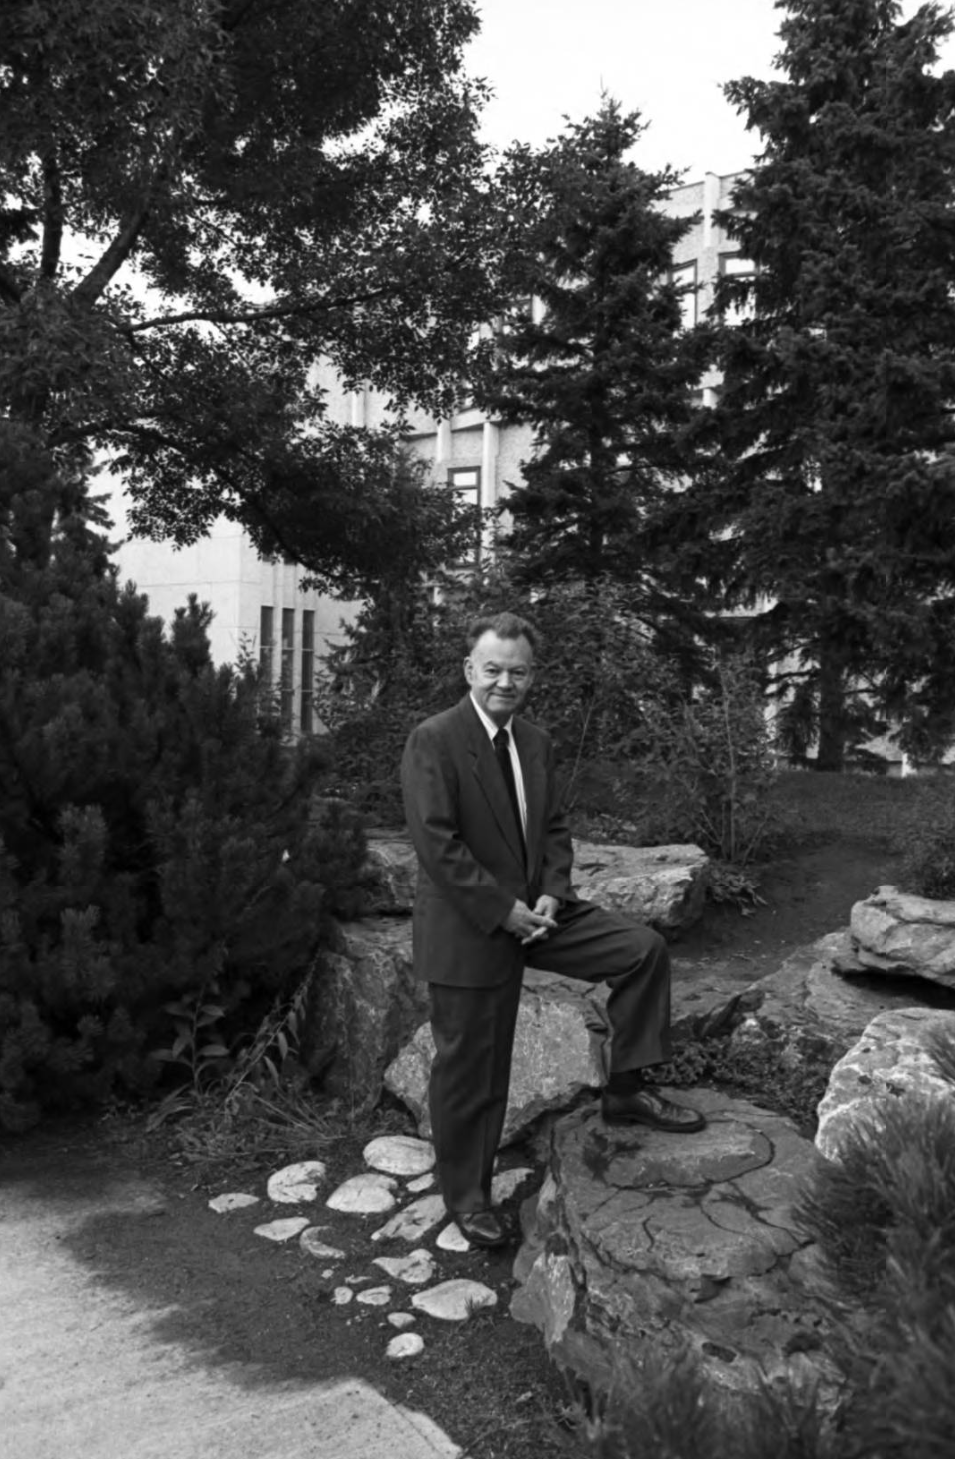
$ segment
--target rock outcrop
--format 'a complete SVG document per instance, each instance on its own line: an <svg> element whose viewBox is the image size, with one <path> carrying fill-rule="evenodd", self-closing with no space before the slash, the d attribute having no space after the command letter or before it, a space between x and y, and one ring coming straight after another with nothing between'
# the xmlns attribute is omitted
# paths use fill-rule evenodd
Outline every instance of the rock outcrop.
<svg viewBox="0 0 955 1459"><path fill-rule="evenodd" d="M732 997L732 1007L726 1010L726 1022L733 1023L732 1044L739 1050L762 1044L771 1046L783 1062L793 1064L809 1059L835 1064L860 1036L877 1014L909 1007L915 1002L911 979L874 974L855 959L852 939L847 932L832 933L790 955L777 971L753 983ZM923 997L927 1003L955 1007L955 1000L942 990L923 984Z"/></svg>
<svg viewBox="0 0 955 1459"><path fill-rule="evenodd" d="M645 848L622 845L602 845L578 841L574 845L574 885L579 896L607 908L622 911L670 937L697 922L702 913L708 879L709 859L696 845L675 845Z"/></svg>
<svg viewBox="0 0 955 1459"><path fill-rule="evenodd" d="M793 1222L791 1207L796 1189L816 1158L812 1145L785 1118L713 1091L696 1090L688 1101L706 1112L710 1126L698 1135L679 1136L604 1126L594 1105L583 1106L554 1125L549 1176L534 1207L525 1207L526 1238L514 1270L521 1285L512 1302L512 1315L540 1327L551 1356L599 1392L607 1389L616 1353L651 1348L657 1355L693 1349L713 1383L727 1394L753 1393L765 1377L817 1380L830 1397L838 1385L838 1374L821 1352L826 1321L813 1301L814 1250Z"/></svg>
<svg viewBox="0 0 955 1459"><path fill-rule="evenodd" d="M892 886L883 886L871 897L854 905L850 924L855 956L863 967L874 972L908 973L955 990L955 901L933 900L901 892Z"/></svg>
<svg viewBox="0 0 955 1459"><path fill-rule="evenodd" d="M876 1102L887 1096L903 1097L912 1094L955 1100L955 1081L946 1077L932 1051L933 1040L947 1034L955 1051L955 1012L910 1007L879 1013L833 1069L827 1091L818 1108L819 1123L815 1141L817 1149L828 1158L837 1161L848 1132L871 1119Z"/></svg>
<svg viewBox="0 0 955 1459"><path fill-rule="evenodd" d="M334 951L326 956L321 977L309 1007L309 1015L303 1041L310 1067L323 1068L326 1089L361 1103L373 1103L380 1095L385 1069L428 1014L427 988L412 975L411 928L408 918L378 917L338 925Z"/></svg>
<svg viewBox="0 0 955 1459"><path fill-rule="evenodd" d="M579 896L622 911L670 936L692 925L702 914L710 864L704 852L693 844L642 848L574 841L574 882ZM372 831L369 836L363 916L410 914L413 905L417 865L409 837L401 832Z"/></svg>
<svg viewBox="0 0 955 1459"><path fill-rule="evenodd" d="M604 1027L599 1004L589 997L585 985L579 993L571 980L529 970L518 1013L508 1105L502 1140L505 1144L523 1135L547 1111L565 1109L585 1090L597 1088L603 1081L602 1058ZM385 1086L413 1111L421 1136L430 1137L431 1129L427 1092L434 1047L429 1024L424 1024L385 1072Z"/></svg>

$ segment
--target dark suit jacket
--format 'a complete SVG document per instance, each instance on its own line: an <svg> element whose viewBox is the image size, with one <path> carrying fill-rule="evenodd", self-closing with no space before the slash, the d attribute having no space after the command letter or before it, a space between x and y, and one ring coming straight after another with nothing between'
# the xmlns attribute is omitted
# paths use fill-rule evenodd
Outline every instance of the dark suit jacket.
<svg viewBox="0 0 955 1459"><path fill-rule="evenodd" d="M551 738L534 724L518 718L513 721L514 741L520 758L527 806L526 862L504 781L489 737L468 694L455 707L422 723L410 736L402 760L402 784L407 821L419 863L413 927L415 972L429 982L468 987L494 986L520 974L523 964L522 946L502 926L517 898L531 906L544 893L565 901L574 899L571 884L572 844L555 776Z"/></svg>

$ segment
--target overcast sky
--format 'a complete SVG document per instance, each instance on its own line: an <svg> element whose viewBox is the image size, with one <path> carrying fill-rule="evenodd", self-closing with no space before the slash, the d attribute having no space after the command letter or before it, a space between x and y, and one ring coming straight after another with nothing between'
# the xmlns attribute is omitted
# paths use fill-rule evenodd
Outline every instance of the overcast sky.
<svg viewBox="0 0 955 1459"><path fill-rule="evenodd" d="M478 0L483 30L467 51L468 72L488 79L496 94L485 115L485 140L501 148L515 139L539 145L562 130L564 114L577 121L597 110L602 89L620 101L625 110L638 110L649 125L634 157L648 171L671 165L693 182L707 171L725 174L747 167L759 144L721 94L721 83L747 75L768 79L779 47L777 31L784 14L769 0ZM943 64L955 67L955 44L947 43ZM908 17L918 8L918 0L904 0L901 13Z"/></svg>

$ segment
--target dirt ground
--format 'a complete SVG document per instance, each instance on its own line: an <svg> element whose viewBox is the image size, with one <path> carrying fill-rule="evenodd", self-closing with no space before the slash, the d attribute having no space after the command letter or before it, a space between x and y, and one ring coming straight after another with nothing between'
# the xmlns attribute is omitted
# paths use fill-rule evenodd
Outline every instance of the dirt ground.
<svg viewBox="0 0 955 1459"><path fill-rule="evenodd" d="M372 1275L371 1257L382 1253L369 1239L383 1218L343 1216L318 1207L314 1220L326 1228L323 1240L347 1250L348 1259L333 1278L322 1262L303 1254L296 1240L280 1246L253 1235L255 1224L294 1211L261 1205L221 1216L208 1209L208 1196L236 1188L264 1197L268 1169L205 1189L189 1166L176 1160L167 1135L145 1136L141 1117L115 1113L103 1120L59 1124L0 1144L0 1181L24 1181L51 1201L66 1202L102 1184L105 1174L126 1171L152 1180L165 1195L159 1211L112 1213L82 1222L69 1238L70 1253L103 1283L156 1314L152 1327L156 1342L182 1342L202 1364L244 1364L271 1379L365 1378L388 1397L426 1413L446 1430L470 1459L556 1459L585 1452L566 1429L568 1390L546 1358L537 1330L514 1323L508 1315L513 1252L441 1254L440 1277L469 1276L495 1289L499 1306L460 1325L420 1318L416 1325L427 1345L419 1358L395 1364L383 1356L393 1332L379 1308L333 1305L330 1292L342 1275ZM897 865L890 853L840 841L773 864L762 877L763 904L749 917L725 907L709 907L701 924L673 949L684 972L719 961L737 986L774 970L790 951L848 923L851 904L893 877ZM330 1178L345 1178L361 1169L360 1142L342 1143ZM520 1163L523 1151L507 1151L507 1164Z"/></svg>

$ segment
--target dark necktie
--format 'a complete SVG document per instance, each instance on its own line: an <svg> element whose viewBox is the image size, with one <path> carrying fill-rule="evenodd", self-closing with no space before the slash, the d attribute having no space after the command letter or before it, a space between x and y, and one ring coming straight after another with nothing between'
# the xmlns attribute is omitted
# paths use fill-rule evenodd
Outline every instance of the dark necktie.
<svg viewBox="0 0 955 1459"><path fill-rule="evenodd" d="M494 737L493 742L498 763L502 773L512 807L522 846L525 845L520 806L509 746L509 735L507 729L501 727Z"/></svg>

